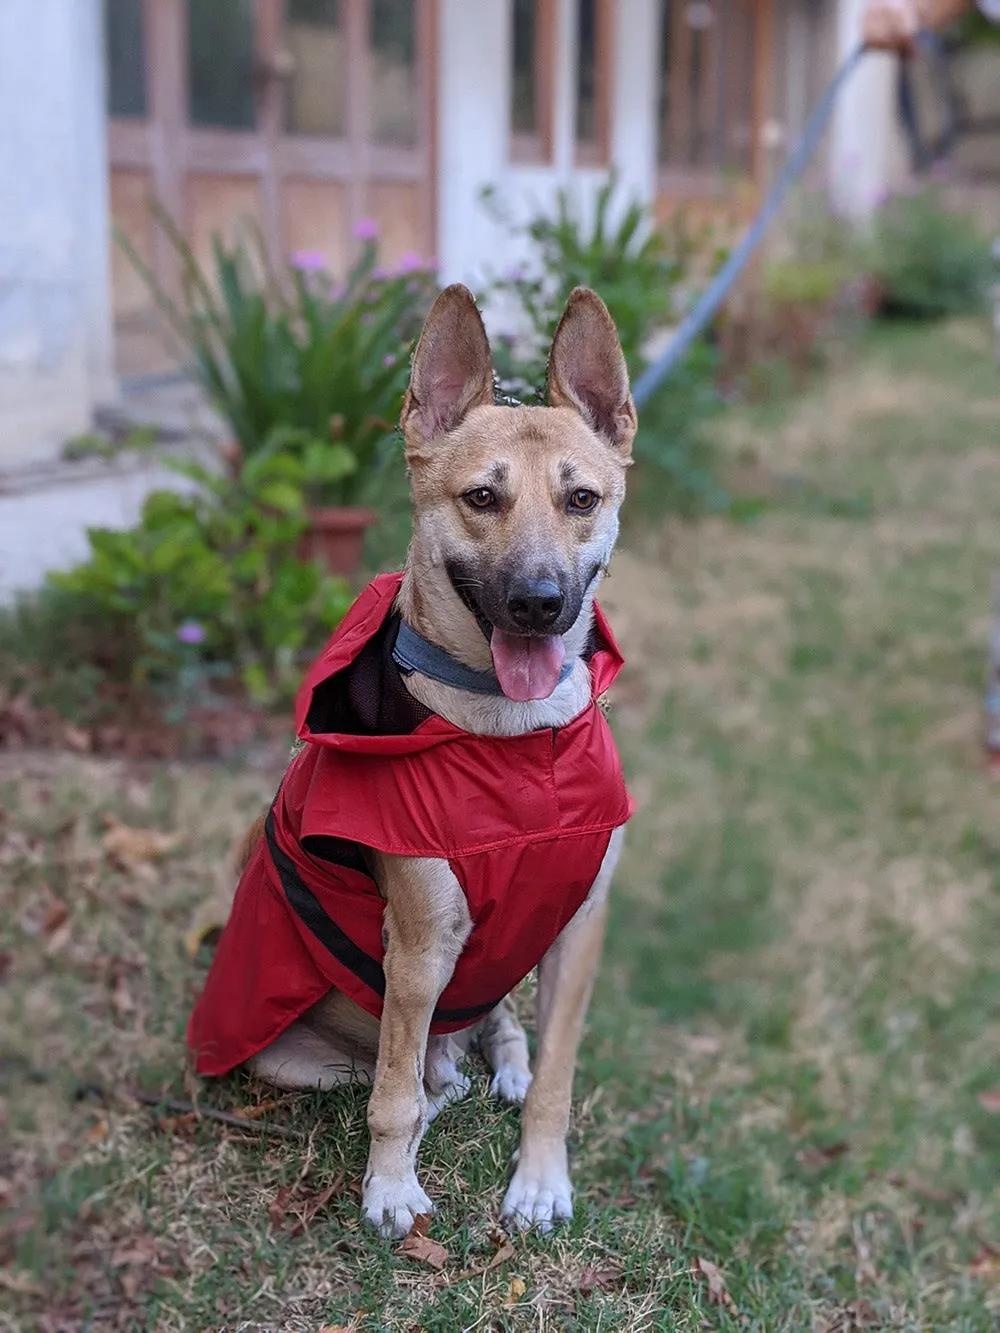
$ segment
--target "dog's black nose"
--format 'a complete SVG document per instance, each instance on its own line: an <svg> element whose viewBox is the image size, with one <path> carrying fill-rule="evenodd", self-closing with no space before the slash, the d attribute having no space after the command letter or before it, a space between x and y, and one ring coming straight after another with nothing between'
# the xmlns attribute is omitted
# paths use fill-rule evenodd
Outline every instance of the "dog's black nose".
<svg viewBox="0 0 1000 1333"><path fill-rule="evenodd" d="M530 631L546 631L556 620L564 607L564 597L558 585L550 578L537 579L518 579L512 584L507 599L507 610L518 627Z"/></svg>

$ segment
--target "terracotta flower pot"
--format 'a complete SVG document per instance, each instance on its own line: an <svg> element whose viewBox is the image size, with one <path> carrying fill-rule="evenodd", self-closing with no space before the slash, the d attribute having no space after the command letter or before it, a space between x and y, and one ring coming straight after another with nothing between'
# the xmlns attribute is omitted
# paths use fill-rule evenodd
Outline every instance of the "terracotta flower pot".
<svg viewBox="0 0 1000 1333"><path fill-rule="evenodd" d="M333 574L349 577L357 573L361 562L366 531L377 519L377 513L371 509L337 506L309 508L309 525L302 538L299 549L302 558L316 560Z"/></svg>

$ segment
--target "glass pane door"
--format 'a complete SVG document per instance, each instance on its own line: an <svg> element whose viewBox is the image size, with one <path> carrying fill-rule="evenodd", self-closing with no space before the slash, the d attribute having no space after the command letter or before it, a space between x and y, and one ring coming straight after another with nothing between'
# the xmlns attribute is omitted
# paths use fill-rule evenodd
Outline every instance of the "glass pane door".
<svg viewBox="0 0 1000 1333"><path fill-rule="evenodd" d="M344 5L338 0L286 0L285 40L291 60L285 117L286 127L289 133L340 138L346 133L347 103L346 70L346 39L341 12Z"/></svg>
<svg viewBox="0 0 1000 1333"><path fill-rule="evenodd" d="M251 130L256 127L254 25L253 0L187 0L188 64L188 115L191 126Z"/></svg>

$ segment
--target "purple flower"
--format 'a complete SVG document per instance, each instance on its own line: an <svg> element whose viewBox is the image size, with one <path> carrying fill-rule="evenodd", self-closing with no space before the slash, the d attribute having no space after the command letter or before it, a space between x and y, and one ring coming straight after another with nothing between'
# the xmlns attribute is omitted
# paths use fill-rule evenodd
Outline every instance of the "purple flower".
<svg viewBox="0 0 1000 1333"><path fill-rule="evenodd" d="M314 272L324 270L327 266L327 259L325 253L321 251L310 251L305 250L294 252L290 257L290 265L297 270L304 272Z"/></svg>
<svg viewBox="0 0 1000 1333"><path fill-rule="evenodd" d="M204 626L195 620L185 620L177 627L176 636L179 642L189 645L197 645L204 642L206 638L206 632Z"/></svg>
<svg viewBox="0 0 1000 1333"><path fill-rule="evenodd" d="M383 366L388 368L396 364L398 358L393 354L388 354L383 357Z"/></svg>
<svg viewBox="0 0 1000 1333"><path fill-rule="evenodd" d="M364 241L373 241L377 239L379 235L379 224L375 219L365 217L357 220L352 227L352 232L355 238Z"/></svg>
<svg viewBox="0 0 1000 1333"><path fill-rule="evenodd" d="M510 267L506 270L503 276L504 280L511 283L518 283L524 281L526 274L526 270L524 264L518 264Z"/></svg>
<svg viewBox="0 0 1000 1333"><path fill-rule="evenodd" d="M421 255L414 251L406 251L398 258L396 269L397 274L402 275L420 271L424 268L424 261Z"/></svg>

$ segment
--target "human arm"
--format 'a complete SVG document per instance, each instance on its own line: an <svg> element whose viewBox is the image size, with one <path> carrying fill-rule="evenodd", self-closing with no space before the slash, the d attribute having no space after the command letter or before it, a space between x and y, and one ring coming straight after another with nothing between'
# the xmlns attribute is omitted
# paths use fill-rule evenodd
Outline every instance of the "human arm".
<svg viewBox="0 0 1000 1333"><path fill-rule="evenodd" d="M973 8L973 0L868 0L862 22L862 34L866 47L871 49L909 53L913 48L919 30L940 28L963 15Z"/></svg>

